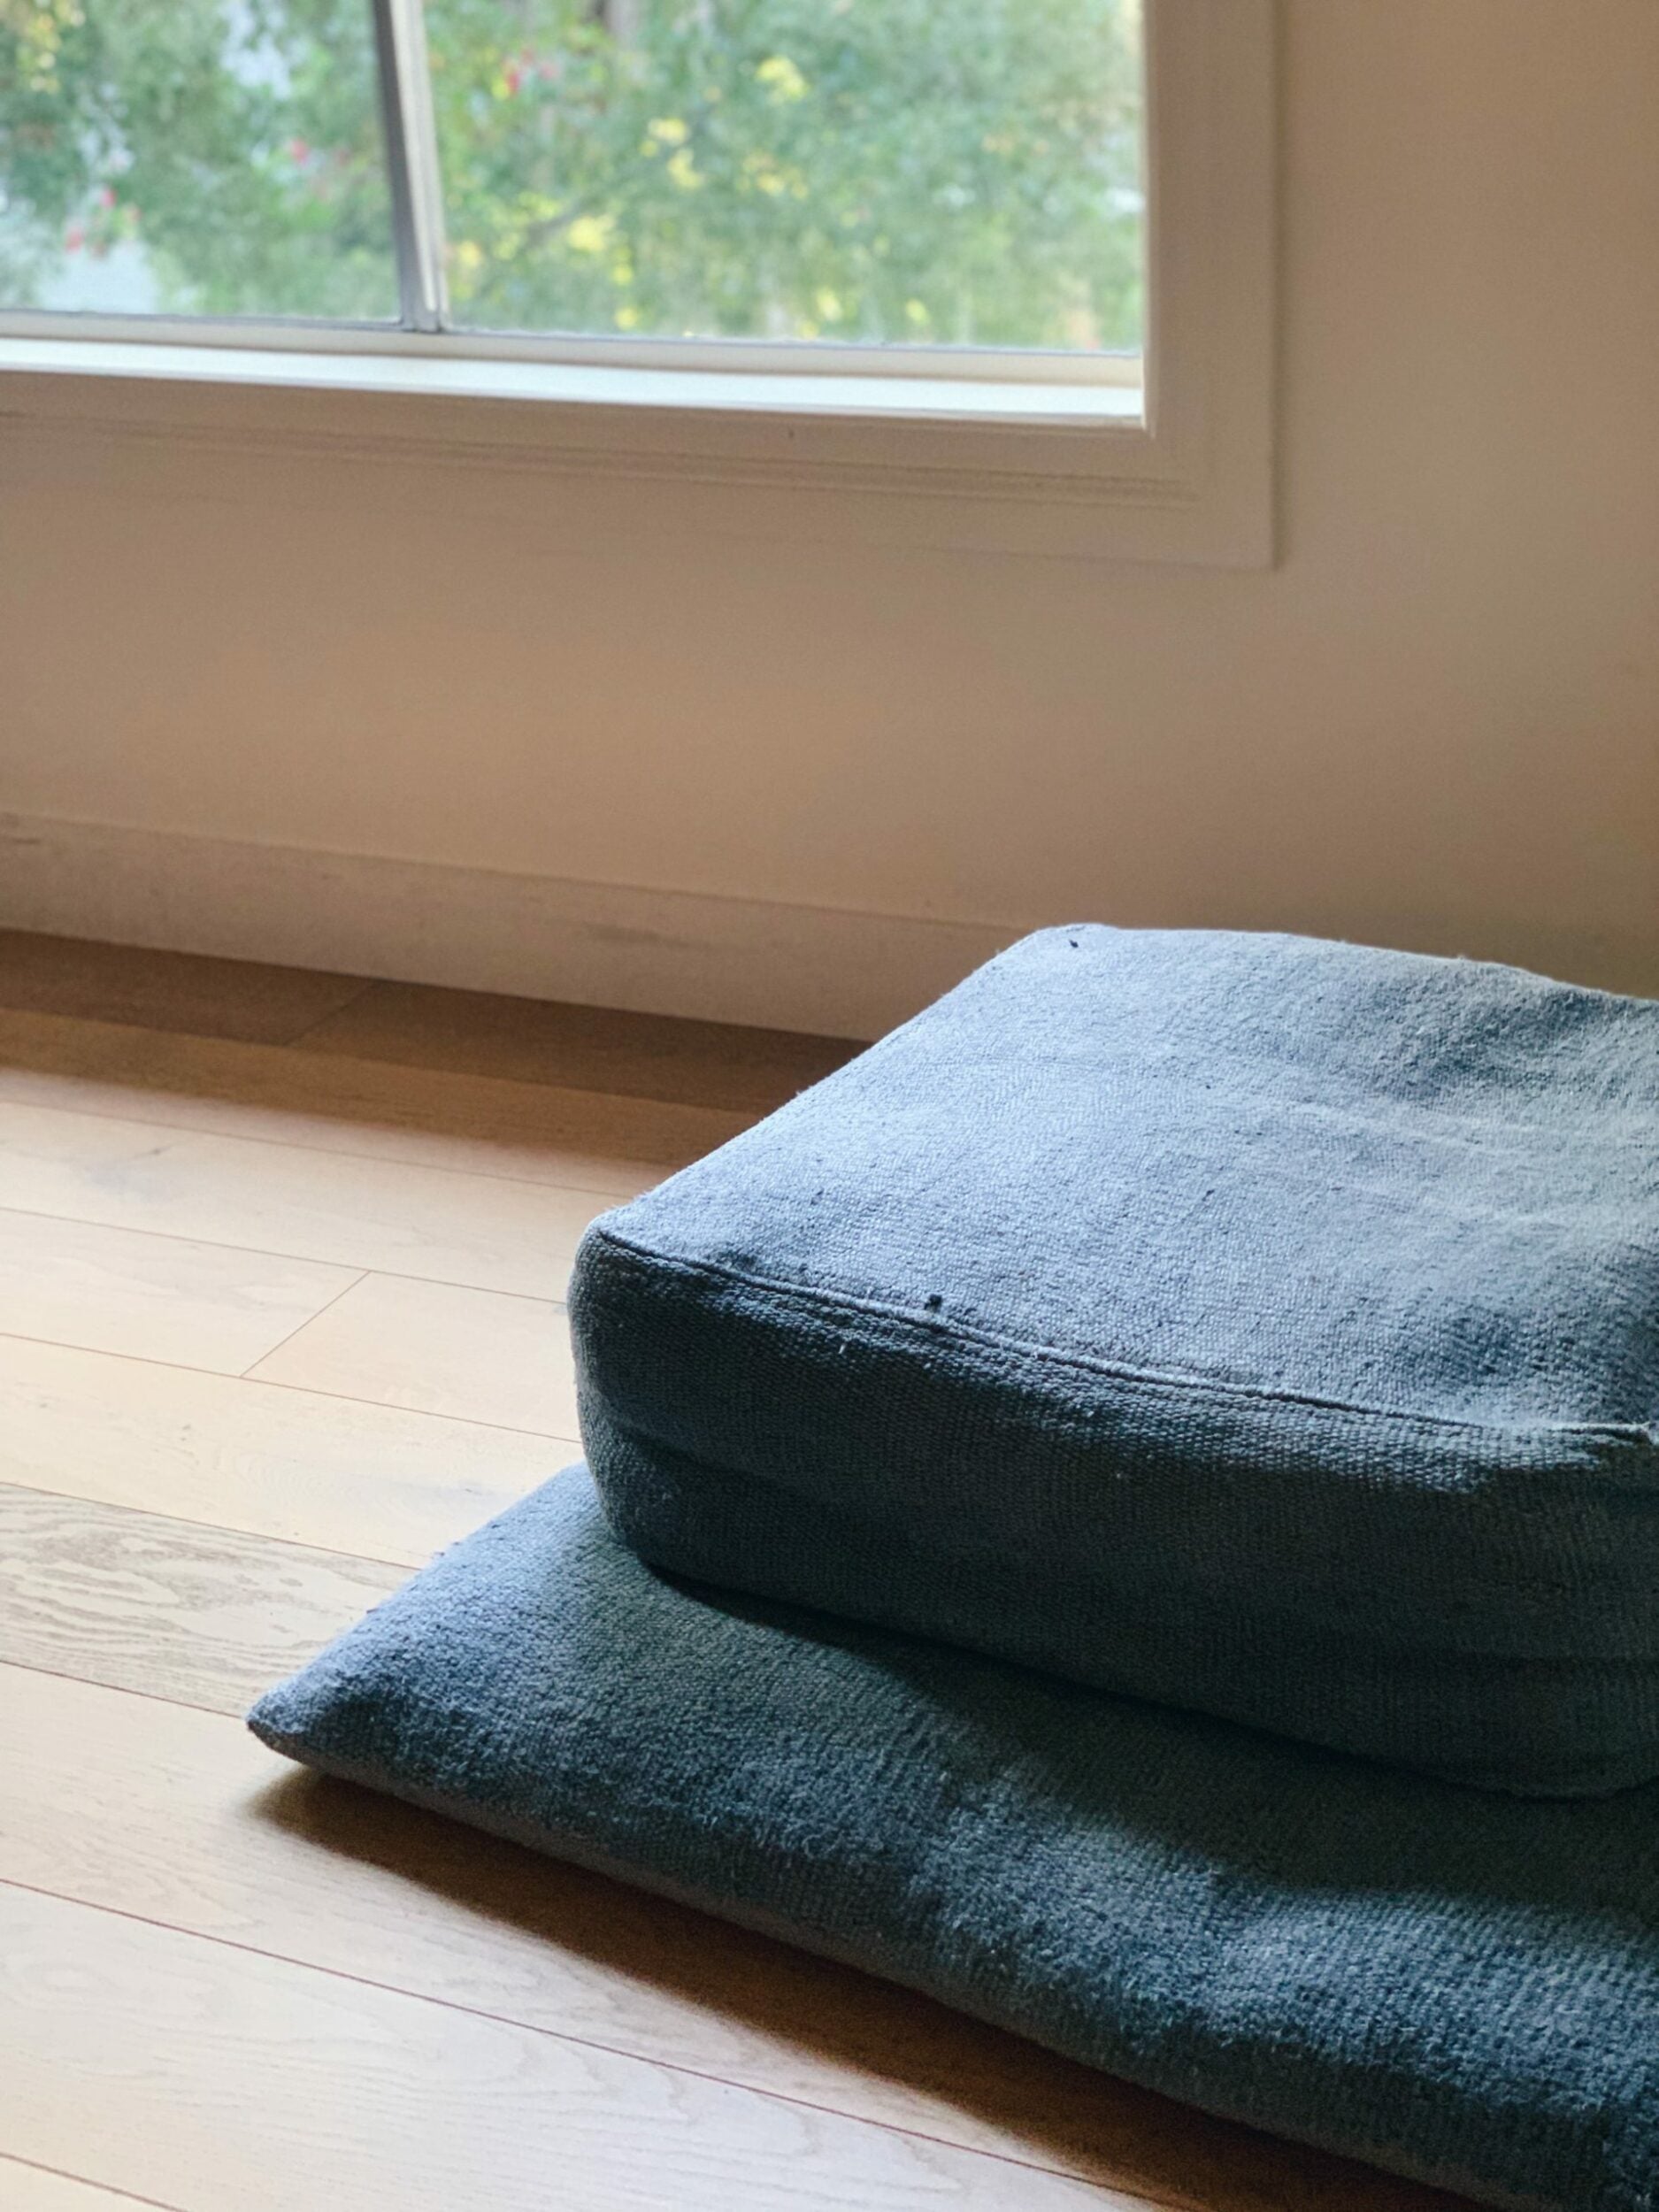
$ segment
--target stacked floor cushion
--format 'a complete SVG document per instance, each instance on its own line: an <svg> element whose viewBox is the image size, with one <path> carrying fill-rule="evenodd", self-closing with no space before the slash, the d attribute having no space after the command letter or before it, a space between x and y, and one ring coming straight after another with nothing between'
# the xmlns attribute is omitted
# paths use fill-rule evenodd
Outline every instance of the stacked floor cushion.
<svg viewBox="0 0 1659 2212"><path fill-rule="evenodd" d="M950 1647L659 1578L615 1540L583 1471L565 1473L443 1557L253 1712L255 1732L290 1755L865 1967L1174 2097L1525 2212L1656 2212L1659 2178L1659 1785L1604 1799L1540 1801L1473 1791L1079 1686Z"/></svg>
<svg viewBox="0 0 1659 2212"><path fill-rule="evenodd" d="M1659 2212L1659 1358L1658 1009L1495 969L1294 940L1079 929L1031 939L815 1092L590 1233L572 1292L588 1460L452 1551L255 1710L257 1732L290 1755L864 1964L1082 2058L1212 2109L1531 2212Z"/></svg>
<svg viewBox="0 0 1659 2212"><path fill-rule="evenodd" d="M1483 1785L1543 1793L1607 1790L1659 1774L1659 1009L1501 968L1291 938L1094 928L1040 933L761 1126L594 1228L571 1293L589 1463L623 1540L659 1566L951 1640L1075 1678Z"/></svg>

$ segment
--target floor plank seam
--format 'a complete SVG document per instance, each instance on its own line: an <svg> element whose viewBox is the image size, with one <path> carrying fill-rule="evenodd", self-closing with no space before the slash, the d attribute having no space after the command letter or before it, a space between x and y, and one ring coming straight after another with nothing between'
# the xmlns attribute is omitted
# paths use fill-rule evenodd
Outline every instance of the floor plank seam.
<svg viewBox="0 0 1659 2212"><path fill-rule="evenodd" d="M211 1127L202 1122L161 1122L147 1113L108 1113L98 1106L65 1106L60 1100L51 1100L46 1113L70 1113L81 1122L126 1122L134 1128L163 1128L176 1137L227 1137L234 1144L266 1144L280 1153L319 1153L323 1159L353 1159L360 1164L383 1158L401 1168L426 1168L433 1175L469 1175L483 1184L523 1184L532 1190L566 1190L623 1202L638 1192L634 1183L612 1190L598 1184L559 1184L545 1175L506 1175L496 1168L449 1168L438 1159L398 1159L396 1153L368 1153L332 1144L307 1144L299 1137L261 1137L257 1132ZM347 1128L399 1128L416 1138L432 1134L436 1142L444 1141L444 1131L423 1131L419 1122L347 1122ZM680 1171L658 1159L641 1159L641 1168L656 1168L664 1178ZM281 1109L249 1109L254 1113L303 1113L296 1105ZM0 1106L35 1104L32 1100L11 1100L0 1092ZM613 1097L608 1091L590 1091L580 1097ZM319 1112L319 1123L339 1118ZM17 1072L30 1076L38 1071L24 1068ZM236 1106L236 1100L226 1100L225 1106ZM0 1076L7 1072L7 1066L0 1064ZM505 1296L524 1296L521 1292L511 1292ZM477 1145L492 1140L468 1140ZM526 1149L528 1140L514 1148Z"/></svg>
<svg viewBox="0 0 1659 2212"><path fill-rule="evenodd" d="M474 1416L411 1406L387 1399L367 1398L319 1386L288 1382L249 1371L240 1374L222 1369L190 1368L180 1363L48 1339L0 1333L0 1341L37 1344L52 1349L85 1353L99 1358L126 1358L136 1364L226 1383L242 1383L296 1396L318 1399L414 1420L441 1422L534 1441L557 1444L580 1453L582 1448L580 1435L510 1424ZM47 1485L10 1475L4 1479L14 1486L48 1491ZM50 1491L49 1495L79 1496L82 1493Z"/></svg>
<svg viewBox="0 0 1659 2212"><path fill-rule="evenodd" d="M0 2147L0 2161L93 2190L120 2200L150 2208L151 2212L184 2212L184 2208L167 2201L135 2193L115 2185L33 2159Z"/></svg>
<svg viewBox="0 0 1659 2212"><path fill-rule="evenodd" d="M0 1500L9 1490L31 1495L59 1498L69 1503L92 1507L99 1513L121 1514L160 1527L220 1534L258 1546L271 1545L373 1567L385 1567L406 1576L417 1571L404 1561L345 1550L302 1540L241 1530L220 1524L193 1521L177 1515L158 1513L150 1509L39 1488L35 1485L0 1482Z"/></svg>
<svg viewBox="0 0 1659 2212"><path fill-rule="evenodd" d="M51 1680L61 1681L104 1694L137 1699L145 1702L200 1714L229 1725L242 1726L241 1716L219 1707L208 1707L167 1694L127 1684L111 1683L44 1665L35 1660L0 1658L0 1671L37 1675Z"/></svg>
<svg viewBox="0 0 1659 2212"><path fill-rule="evenodd" d="M37 1896L255 1958L318 1974L442 2011L477 2019L566 2047L585 2049L852 2124L1014 2169L1076 2181L1087 2187L1099 2186L1071 2169L961 2143L952 2139L773 2090L620 2046L520 2020L510 2015L460 2002L227 1937L197 1931L122 1907L94 1901L11 1877L0 1876L0 1887ZM1184 2212L1175 2200L1142 2198L1148 2212Z"/></svg>
<svg viewBox="0 0 1659 2212"><path fill-rule="evenodd" d="M624 1193L603 1190L593 1184L562 1184L545 1175L503 1175L493 1168L452 1168L438 1159L396 1159L396 1155L361 1152L326 1144L300 1144L292 1137L262 1137L256 1132L209 1127L198 1122L159 1122L145 1113L106 1113L98 1106L65 1106L58 1099L49 1104L33 1100L10 1100L0 1093L0 1114L9 1106L21 1106L39 1113L65 1113L79 1122L123 1122L130 1128L155 1128L171 1137L192 1137L204 1144L261 1144L275 1153L303 1153L328 1159L350 1159L360 1166L382 1159L398 1168L415 1168L425 1175L457 1175L471 1184L512 1184L529 1190L563 1190L572 1197L624 1197ZM357 1122L350 1128L399 1128L405 1125ZM592 1097L611 1097L616 1094L598 1090ZM664 1178L676 1173L675 1168L663 1167ZM641 1162L638 1166L662 1166L658 1162Z"/></svg>
<svg viewBox="0 0 1659 2212"><path fill-rule="evenodd" d="M37 1674L50 1678L143 1699L148 1701L205 1715L220 1719L234 1719L238 1717L223 1707L204 1704L189 1699L153 1691L142 1690L127 1684L109 1682L101 1677L47 1666L36 1660L0 1656L0 1664L19 1671Z"/></svg>
<svg viewBox="0 0 1659 2212"><path fill-rule="evenodd" d="M772 1110L755 1105L723 1106L693 1099L660 1097L580 1084L457 1069L430 1063L385 1060L342 1052L303 1055L306 1074L327 1069L370 1071L381 1077L396 1075L445 1086L487 1087L541 1097L548 1094L587 1105L611 1103L638 1104L665 1113L709 1118L712 1121L753 1122ZM72 1027L113 1031L136 1038L169 1038L180 1043L236 1053L287 1055L298 1046L164 1028L99 1016L73 1015L39 1008L0 1007L0 1029L8 1020L61 1023ZM60 1081L113 1082L119 1079L109 1073L42 1069L23 1062L0 1062L22 1072ZM204 1094L220 1103L237 1103L210 1091Z"/></svg>
<svg viewBox="0 0 1659 2212"><path fill-rule="evenodd" d="M131 1504L77 1490L59 1490L45 1482L12 1477L0 1484L0 1493L8 1490L58 1501L66 1505L89 1506L102 1512L128 1512L150 1521L166 1521L211 1535L216 1534L258 1544L284 1544L328 1558L389 1568L411 1578L434 1560L439 1552L472 1531L447 1539L423 1557L395 1559L359 1551L350 1551L311 1538L281 1537L260 1527L192 1517L177 1512L164 1516L148 1507ZM545 1478L549 1480L565 1470L562 1466ZM0 1658L0 1665L27 1663L14 1663ZM572 1444L571 1449L580 1452L580 1445Z"/></svg>
<svg viewBox="0 0 1659 2212"><path fill-rule="evenodd" d="M165 1131L178 1137L260 1145L274 1149L356 1162L359 1166L384 1158L388 1164L427 1172L534 1189L557 1190L580 1196L614 1197L620 1202L636 1194L633 1186L625 1191L503 1172L486 1167L458 1167L434 1161L398 1159L394 1154L380 1155L246 1132L211 1128L196 1124L157 1120L141 1112L112 1112L53 1101L38 1110L63 1113L79 1118ZM660 1167L663 1178L679 1171L659 1163L641 1162L643 1167ZM9 1100L0 1094L0 1110L9 1104L31 1102ZM616 1094L583 1094L603 1100ZM402 1126L398 1125L354 1124L359 1126Z"/></svg>
<svg viewBox="0 0 1659 2212"><path fill-rule="evenodd" d="M274 1048L286 1050L295 1048L303 1039L340 1015L358 1005L361 1001L371 994L384 979L366 978L360 980L357 987L338 1005L304 1023L291 1036L266 1041Z"/></svg>
<svg viewBox="0 0 1659 2212"><path fill-rule="evenodd" d="M249 1257L342 1270L357 1267L359 1274L380 1274L401 1280L427 1283L451 1289L485 1291L495 1295L524 1297L539 1303L563 1304L565 1301L539 1293L503 1290L493 1284L412 1272L381 1265L320 1259L313 1254L278 1250L150 1227L140 1228L91 1218L79 1214L50 1212L12 1206L0 1206L0 1221L11 1218L55 1222L81 1228L99 1230L113 1235L193 1246L204 1249L238 1253ZM98 1349L92 1346L70 1346L65 1348ZM196 1371L227 1372L223 1370L192 1370ZM537 1189L552 1187L533 1184Z"/></svg>
<svg viewBox="0 0 1659 2212"><path fill-rule="evenodd" d="M250 1371L243 1375L225 1379L250 1381L258 1386L375 1409L405 1414L417 1418L455 1422L502 1433L565 1445L580 1452L582 1448L580 1437L556 1431L528 1428L468 1414L453 1414L404 1405L381 1399L368 1399L318 1386L285 1382L273 1378L261 1377ZM180 1370L188 1373L204 1371Z"/></svg>
<svg viewBox="0 0 1659 2212"><path fill-rule="evenodd" d="M580 1436L561 1432L528 1428L481 1417L409 1406L383 1399L361 1397L349 1392L257 1375L250 1370L241 1374L221 1368L200 1368L149 1355L29 1335L18 1331L0 1331L0 1343L26 1343L65 1351L228 1383L246 1382L257 1388L342 1403L419 1420L452 1424L582 1449ZM45 1485L8 1478L12 1486L44 1490ZM564 1301L529 1301L550 1305L560 1314L566 1310ZM388 1270L364 1270L364 1275L386 1274ZM81 1494L50 1491L47 1494L73 1496ZM430 1279L398 1277L399 1280L426 1281ZM263 1352L254 1367L273 1355ZM444 1287L465 1288L472 1286L448 1285Z"/></svg>
<svg viewBox="0 0 1659 2212"><path fill-rule="evenodd" d="M260 1352L234 1379L247 1380L252 1379L252 1371L267 1359L273 1358L336 1306L375 1271L365 1267L313 1313L306 1317L275 1344Z"/></svg>

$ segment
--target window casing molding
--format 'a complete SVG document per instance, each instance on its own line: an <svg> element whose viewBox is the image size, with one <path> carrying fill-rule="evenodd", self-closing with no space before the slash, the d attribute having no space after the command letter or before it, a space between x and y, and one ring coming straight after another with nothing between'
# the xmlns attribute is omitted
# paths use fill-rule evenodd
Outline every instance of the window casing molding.
<svg viewBox="0 0 1659 2212"><path fill-rule="evenodd" d="M1148 349L1139 392L1121 363L1083 357L916 355L891 365L860 349L595 339L541 340L334 326L106 319L28 311L0 316L0 477L128 447L157 459L163 449L393 461L407 457L449 469L602 477L612 484L680 483L717 526L1012 552L1261 567L1273 558L1274 0L1147 0Z"/></svg>

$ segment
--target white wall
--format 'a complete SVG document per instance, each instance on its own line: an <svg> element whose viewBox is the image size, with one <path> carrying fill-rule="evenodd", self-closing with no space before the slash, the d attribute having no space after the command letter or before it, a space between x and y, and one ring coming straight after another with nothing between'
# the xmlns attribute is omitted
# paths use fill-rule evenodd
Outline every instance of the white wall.
<svg viewBox="0 0 1659 2212"><path fill-rule="evenodd" d="M873 1027L1002 933L1049 918L1286 926L1517 959L1593 981L1659 993L1659 4L1655 0L1286 0L1284 62L1281 562L1272 572L1220 572L690 534L669 487L620 499L496 480L465 499L400 457L337 471L192 452L128 472L0 467L0 806L19 818L0 918L110 927L109 898L74 844L38 843L50 818L195 834L231 873L242 842L552 878L547 917L599 903L605 961L526 956L495 979L696 1010ZM788 959L673 961L651 939L696 929L696 899L634 902L571 887L613 886L976 926L910 933L744 908L753 945L787 939ZM443 970L441 897L423 936L326 924L298 956L419 973ZM196 902L127 902L133 933L199 941L214 933ZM813 946L864 969L840 995L814 973Z"/></svg>

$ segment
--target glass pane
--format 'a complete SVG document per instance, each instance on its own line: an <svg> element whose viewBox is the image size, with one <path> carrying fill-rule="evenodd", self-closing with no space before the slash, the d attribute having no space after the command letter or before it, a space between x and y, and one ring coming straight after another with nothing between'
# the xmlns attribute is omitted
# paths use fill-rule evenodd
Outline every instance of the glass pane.
<svg viewBox="0 0 1659 2212"><path fill-rule="evenodd" d="M1131 350L1141 343L1143 231L1140 0L426 0L449 236L449 282L457 320L477 326L554 331Z"/></svg>
<svg viewBox="0 0 1659 2212"><path fill-rule="evenodd" d="M289 315L374 319L396 316L397 294L368 0L0 0L0 303L107 312Z"/></svg>

